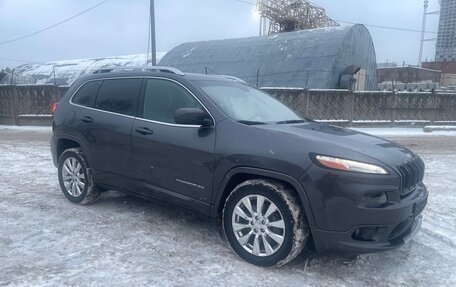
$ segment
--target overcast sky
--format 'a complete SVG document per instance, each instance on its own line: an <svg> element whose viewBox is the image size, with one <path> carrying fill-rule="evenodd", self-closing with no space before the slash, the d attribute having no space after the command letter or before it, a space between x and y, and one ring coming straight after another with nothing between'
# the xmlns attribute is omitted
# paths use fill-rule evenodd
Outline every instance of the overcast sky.
<svg viewBox="0 0 456 287"><path fill-rule="evenodd" d="M25 39L0 45L0 57L28 61L44 61L122 55L147 52L148 32L148 18L149 0L111 0L106 3L72 20L47 31ZM235 0L156 0L157 51L167 51L181 43L192 41L253 36L258 35L259 21L254 14L255 7ZM101 0L0 0L0 43L35 31L53 24L80 12L102 1ZM423 1L419 0L316 0L312 2L326 8L328 15L334 19L373 25L393 26L421 30ZM416 64L418 60L420 37L420 33L407 32L374 28L368 27L374 40L378 62L395 61L401 63ZM433 59L435 54L435 42L427 42L425 46L424 58ZM438 31L438 16L430 15L428 19L427 31ZM0 59L0 68L17 66L22 62ZM430 0L430 11L439 10L438 0ZM428 34L426 38L436 38L435 34ZM256 0L244 0L252 3Z"/></svg>

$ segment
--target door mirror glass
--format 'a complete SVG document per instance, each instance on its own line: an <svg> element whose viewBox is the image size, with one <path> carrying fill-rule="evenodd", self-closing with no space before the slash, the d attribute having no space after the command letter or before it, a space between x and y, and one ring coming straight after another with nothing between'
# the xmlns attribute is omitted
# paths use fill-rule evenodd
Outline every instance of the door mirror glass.
<svg viewBox="0 0 456 287"><path fill-rule="evenodd" d="M196 108L180 108L175 111L174 116L174 120L176 124L187 125L210 126L214 125L212 120L203 110Z"/></svg>

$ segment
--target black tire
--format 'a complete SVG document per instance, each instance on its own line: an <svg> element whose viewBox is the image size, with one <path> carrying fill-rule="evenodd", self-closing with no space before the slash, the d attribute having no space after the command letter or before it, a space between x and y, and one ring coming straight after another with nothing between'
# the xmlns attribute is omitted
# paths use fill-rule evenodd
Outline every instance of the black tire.
<svg viewBox="0 0 456 287"><path fill-rule="evenodd" d="M100 192L97 187L94 183L93 179L92 172L84 155L80 148L71 148L63 152L59 159L58 169L58 173L59 183L63 193L69 201L78 204L86 205L94 202L100 197ZM64 182L63 175L64 163L69 159L73 159L77 161L81 166L82 173L83 177L84 187L77 196L71 194L67 189Z"/></svg>
<svg viewBox="0 0 456 287"><path fill-rule="evenodd" d="M310 234L307 221L298 200L296 198L293 191L283 184L277 181L260 179L256 179L246 181L235 188L227 199L223 211L222 218L225 235L235 253L248 262L255 265L264 267L275 266L281 266L292 260L301 253L305 246L309 246ZM283 242L281 246L277 248L272 255L264 254L266 248L264 242L266 235L258 245L263 247L264 252L262 256L256 255L245 249L246 243L243 247L236 237L233 227L233 214L236 207L246 196L252 196L251 199L258 195L264 197L271 202L275 204L279 211L284 224L285 228L282 232ZM245 233L246 233L254 227L248 227ZM250 239L255 239L255 234L252 234L253 238Z"/></svg>

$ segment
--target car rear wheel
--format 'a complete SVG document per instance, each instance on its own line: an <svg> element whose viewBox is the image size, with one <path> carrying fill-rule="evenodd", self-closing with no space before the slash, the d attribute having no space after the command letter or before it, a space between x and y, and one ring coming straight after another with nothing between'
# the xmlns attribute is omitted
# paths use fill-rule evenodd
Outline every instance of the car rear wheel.
<svg viewBox="0 0 456 287"><path fill-rule="evenodd" d="M301 207L292 190L279 182L258 179L247 181L237 186L227 199L223 212L223 225L226 237L234 251L247 262L260 266L269 266L286 264L300 254L310 237L307 224Z"/></svg>
<svg viewBox="0 0 456 287"><path fill-rule="evenodd" d="M59 159L58 172L60 186L67 199L74 203L81 204L88 204L92 203L98 199L100 193L93 181L92 173L81 149L79 148L72 148L63 152Z"/></svg>

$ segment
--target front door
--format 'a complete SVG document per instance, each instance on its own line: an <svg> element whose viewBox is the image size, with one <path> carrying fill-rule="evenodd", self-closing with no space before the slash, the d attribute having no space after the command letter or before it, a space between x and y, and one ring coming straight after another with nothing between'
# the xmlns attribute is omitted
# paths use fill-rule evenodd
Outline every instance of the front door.
<svg viewBox="0 0 456 287"><path fill-rule="evenodd" d="M182 85L174 81L162 78L149 78L146 84L143 101L141 101L139 114L143 117L135 119L132 131L133 156L135 167L136 188L138 192L146 192L153 196L158 192L165 193L183 200L190 198L209 203L212 190L213 170L215 139L215 127L204 128L197 126L189 126L174 124L174 112L181 108L196 108L205 109L192 93Z"/></svg>

